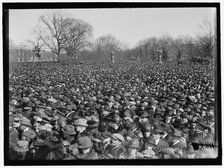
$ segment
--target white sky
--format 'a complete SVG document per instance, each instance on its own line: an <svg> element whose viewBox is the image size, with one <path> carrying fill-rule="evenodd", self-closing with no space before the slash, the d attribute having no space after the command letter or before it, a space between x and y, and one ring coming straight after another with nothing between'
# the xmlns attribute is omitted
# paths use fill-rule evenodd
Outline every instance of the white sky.
<svg viewBox="0 0 224 168"><path fill-rule="evenodd" d="M102 35L111 34L121 41L127 43L131 48L135 45L141 40L150 37L155 36L159 36L166 33L174 37L181 35L185 35L196 36L198 32L202 31L199 26L203 21L206 17L215 18L215 8L125 8L121 9L115 9L60 9L64 12L65 11L69 13L73 18L81 19L93 26L93 35L94 39ZM9 38L12 39L15 44L26 44L28 39L33 39L31 32L33 28L38 22L38 17L43 14L50 11L54 11L56 10L42 9L36 9L22 10L19 9L15 10L10 10L9 15Z"/></svg>

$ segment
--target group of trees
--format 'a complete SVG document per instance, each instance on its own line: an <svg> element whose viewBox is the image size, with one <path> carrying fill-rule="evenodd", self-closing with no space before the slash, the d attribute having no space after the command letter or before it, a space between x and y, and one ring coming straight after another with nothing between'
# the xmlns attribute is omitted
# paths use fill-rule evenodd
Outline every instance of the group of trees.
<svg viewBox="0 0 224 168"><path fill-rule="evenodd" d="M59 56L65 56L65 55L69 58L77 57L78 53L79 53L85 49L90 53L94 53L96 55L102 55L106 53L108 55L111 51L115 51L117 55L123 56L126 59L137 59L155 61L158 59L158 49L162 54L162 60L166 61L171 58L179 62L185 58L191 59L194 57L209 58L213 58L214 54L213 52L215 43L214 32L214 28L209 19L204 21L203 25L200 26L204 29L205 34L200 34L195 38L188 36L180 36L176 38L172 38L169 34L165 34L160 37L150 37L140 41L134 48L130 49L122 42L118 40L111 34L103 35L99 37L93 41L92 38L93 29L91 25L87 23L82 20L73 18L63 13L59 12L55 12L50 14L46 14L39 17L38 25L34 29L34 34L36 38L35 43L40 43L40 46L47 48L52 53L57 56L59 61Z"/></svg>
<svg viewBox="0 0 224 168"><path fill-rule="evenodd" d="M89 39L92 35L92 26L85 22L81 20L72 18L62 13L58 12L53 12L55 13L40 16L38 25L34 29L34 34L36 35L37 41L38 41L50 49L50 51L59 57L61 53L66 53L68 56L73 57L77 51L88 45L89 41Z"/></svg>
<svg viewBox="0 0 224 168"><path fill-rule="evenodd" d="M167 35L163 35L163 36L159 38L153 37L140 41L136 47L135 48L138 52L138 56L142 59L147 59L152 61L156 61L158 57L157 52L155 51L160 50L162 51L162 60L165 61L169 58L176 60L177 62L181 62L183 60L187 60L185 59L191 60L196 57L202 58L205 59L209 59L207 60L214 58L213 47L214 49L214 40L213 36L209 36L206 34L204 35L199 35L198 37L194 38L193 38L189 36L180 36L176 38L172 38L171 36Z"/></svg>

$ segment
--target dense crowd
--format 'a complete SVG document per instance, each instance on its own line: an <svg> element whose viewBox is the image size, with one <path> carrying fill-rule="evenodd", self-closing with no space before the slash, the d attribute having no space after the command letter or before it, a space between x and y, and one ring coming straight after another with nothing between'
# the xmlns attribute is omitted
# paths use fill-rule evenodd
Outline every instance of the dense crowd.
<svg viewBox="0 0 224 168"><path fill-rule="evenodd" d="M216 144L215 127L215 70L213 66L203 65L174 65L170 64L162 65L151 64L142 62L123 62L114 64L94 62L89 62L82 64L38 63L28 63L10 64L9 71L9 155L11 160L73 160L80 159L84 160L99 159L169 159L192 158L202 158L209 157L209 150L197 150L193 147L193 143L210 144Z"/></svg>

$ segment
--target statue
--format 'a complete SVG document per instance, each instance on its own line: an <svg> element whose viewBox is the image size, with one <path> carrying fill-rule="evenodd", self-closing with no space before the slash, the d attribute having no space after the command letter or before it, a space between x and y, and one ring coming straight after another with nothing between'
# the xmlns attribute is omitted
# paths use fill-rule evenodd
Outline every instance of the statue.
<svg viewBox="0 0 224 168"><path fill-rule="evenodd" d="M161 64L162 64L162 50L157 50L158 58L158 63Z"/></svg>
<svg viewBox="0 0 224 168"><path fill-rule="evenodd" d="M36 44L38 45L35 45L33 52L35 53L36 57L40 60L41 55L40 54L40 50L41 52L39 45L39 43Z"/></svg>
<svg viewBox="0 0 224 168"><path fill-rule="evenodd" d="M114 52L113 50L111 53L111 62L114 63L115 63Z"/></svg>

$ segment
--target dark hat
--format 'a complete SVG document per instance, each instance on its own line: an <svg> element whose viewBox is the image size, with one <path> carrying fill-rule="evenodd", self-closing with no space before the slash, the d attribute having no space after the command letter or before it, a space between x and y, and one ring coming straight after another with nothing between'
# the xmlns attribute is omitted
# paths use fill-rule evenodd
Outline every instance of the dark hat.
<svg viewBox="0 0 224 168"><path fill-rule="evenodd" d="M140 113L140 117L145 118L149 117L149 113L145 111L141 111Z"/></svg>
<svg viewBox="0 0 224 168"><path fill-rule="evenodd" d="M149 137L147 137L145 142L148 144L155 145L155 141L153 137L151 136Z"/></svg>
<svg viewBox="0 0 224 168"><path fill-rule="evenodd" d="M161 108L156 108L155 113L158 114L162 114L162 112Z"/></svg>
<svg viewBox="0 0 224 168"><path fill-rule="evenodd" d="M126 136L128 136L132 138L136 137L135 136L134 132L130 131L128 131L124 136L128 137Z"/></svg>
<svg viewBox="0 0 224 168"><path fill-rule="evenodd" d="M61 137L59 133L60 132L58 132L54 130L53 129L51 136L50 137L50 141L53 142L60 142Z"/></svg>
<svg viewBox="0 0 224 168"><path fill-rule="evenodd" d="M170 125L166 123L162 123L161 125L163 128L163 130L168 131L168 132L172 130L171 129Z"/></svg>
<svg viewBox="0 0 224 168"><path fill-rule="evenodd" d="M155 126L154 130L152 130L152 133L157 134L163 134L163 129L159 126Z"/></svg>
<svg viewBox="0 0 224 168"><path fill-rule="evenodd" d="M66 134L73 135L75 135L76 134L75 129L76 128L72 125L66 125L63 129L62 127L62 132Z"/></svg>
<svg viewBox="0 0 224 168"><path fill-rule="evenodd" d="M143 138L143 135L141 131L137 130L133 133L135 133L135 135L141 138Z"/></svg>

